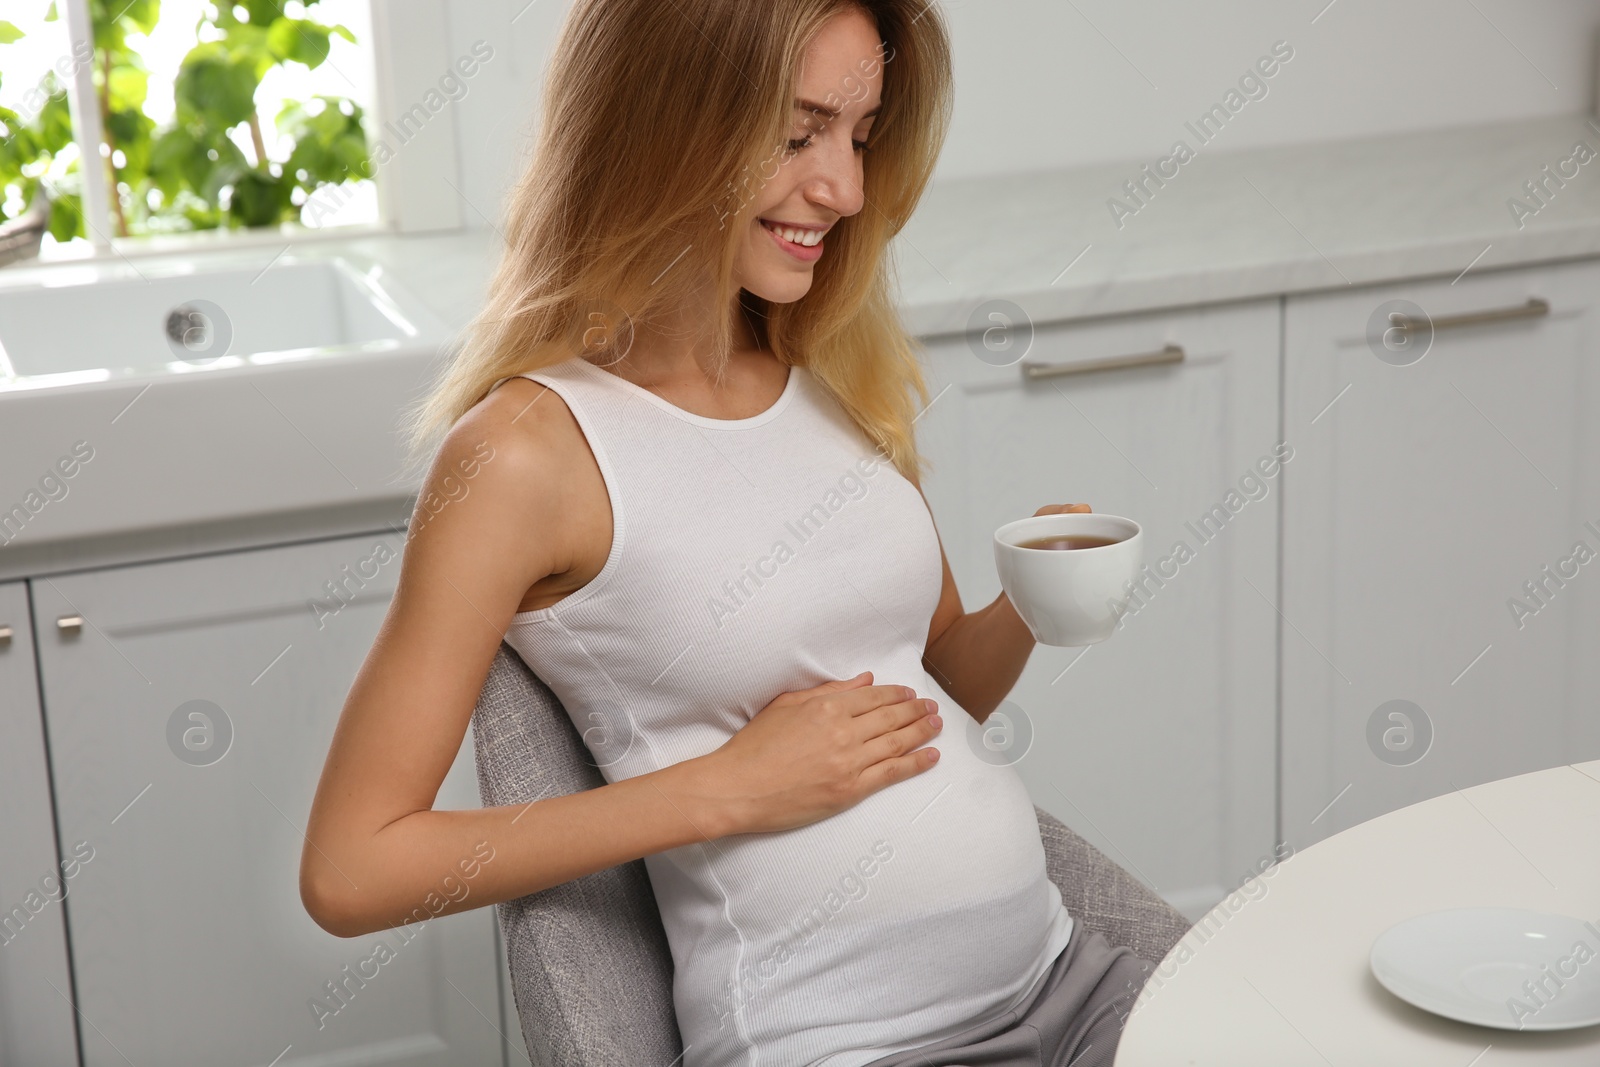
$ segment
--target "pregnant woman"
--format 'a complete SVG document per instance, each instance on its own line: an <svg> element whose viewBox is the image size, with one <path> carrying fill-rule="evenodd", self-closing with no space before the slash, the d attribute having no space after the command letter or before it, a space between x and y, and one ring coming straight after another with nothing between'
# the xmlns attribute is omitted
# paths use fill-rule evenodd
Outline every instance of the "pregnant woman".
<svg viewBox="0 0 1600 1067"><path fill-rule="evenodd" d="M912 422L930 401L913 348L894 311L886 246L910 215L935 164L949 110L950 48L938 9L916 0L575 0L551 64L537 149L510 198L503 256L482 313L416 419L418 455L432 455L423 497L446 504L415 516L393 604L348 696L313 806L300 875L305 908L326 931L349 937L400 924L467 857L492 854L445 913L498 903L644 857L671 947L684 1066L1107 1065L1149 964L1074 924L1047 872L1034 809L1016 770L982 760L967 739L1015 684L1034 642L1006 596L965 613L921 489ZM502 638L557 693L608 784L516 808L432 810Z"/></svg>

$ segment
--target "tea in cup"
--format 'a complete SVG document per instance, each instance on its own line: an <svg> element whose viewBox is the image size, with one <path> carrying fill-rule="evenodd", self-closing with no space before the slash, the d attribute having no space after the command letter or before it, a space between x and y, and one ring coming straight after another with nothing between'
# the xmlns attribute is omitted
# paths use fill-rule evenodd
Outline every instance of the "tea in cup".
<svg viewBox="0 0 1600 1067"><path fill-rule="evenodd" d="M994 534L995 561L1003 589L1037 641L1052 646L1083 646L1108 639L1128 607L1136 579L1142 567L1142 528L1133 520L1114 515L1079 512L1031 516L1002 525Z"/></svg>

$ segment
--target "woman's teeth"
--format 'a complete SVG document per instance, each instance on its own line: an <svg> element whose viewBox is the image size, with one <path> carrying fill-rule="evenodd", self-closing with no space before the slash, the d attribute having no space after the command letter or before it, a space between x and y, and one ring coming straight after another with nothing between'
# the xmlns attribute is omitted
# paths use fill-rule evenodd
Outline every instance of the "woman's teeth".
<svg viewBox="0 0 1600 1067"><path fill-rule="evenodd" d="M778 226L763 220L762 224L767 228L792 243L806 247L813 247L822 241L825 232L818 230L802 230Z"/></svg>

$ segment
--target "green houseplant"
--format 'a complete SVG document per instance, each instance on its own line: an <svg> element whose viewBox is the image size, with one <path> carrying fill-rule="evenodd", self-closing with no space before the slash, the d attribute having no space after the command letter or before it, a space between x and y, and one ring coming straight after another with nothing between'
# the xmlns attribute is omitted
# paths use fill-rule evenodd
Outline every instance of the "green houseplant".
<svg viewBox="0 0 1600 1067"><path fill-rule="evenodd" d="M272 226L298 220L304 200L322 186L360 180L370 172L361 106L346 97L325 95L288 103L274 119L277 130L293 143L286 159L271 159L255 97L263 77L276 66L295 62L313 70L327 60L333 35L355 41L348 28L311 19L317 0L243 0L209 6L196 25L197 44L184 56L174 81L174 118L159 129L145 112L150 73L127 37L152 32L160 17L160 0L89 0L93 34L93 54L64 56L26 98L37 105L12 112L0 107L0 190L0 214L15 218L44 190L51 198L49 230L58 241L86 235L81 205L81 167L87 163L69 150L74 137L64 89L79 63L91 63L102 116L113 226L118 236L223 228ZM22 35L12 24L0 22L0 45L12 44ZM58 17L53 2L46 20Z"/></svg>

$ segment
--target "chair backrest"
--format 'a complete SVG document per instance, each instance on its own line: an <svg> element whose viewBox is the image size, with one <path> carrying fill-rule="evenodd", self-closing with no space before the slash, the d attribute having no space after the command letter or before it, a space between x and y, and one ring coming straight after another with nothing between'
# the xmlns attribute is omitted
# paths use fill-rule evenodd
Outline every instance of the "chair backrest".
<svg viewBox="0 0 1600 1067"><path fill-rule="evenodd" d="M672 959L644 862L634 861L498 905L515 1001L525 1042L536 1067L588 1067L605 1064L670 1067L682 1053L672 996ZM604 785L604 780L559 699L504 642L491 665L472 720L480 796L485 807L520 804ZM1158 963L1191 927L1167 902L1050 814L1036 807L1048 871L1075 922Z"/></svg>
<svg viewBox="0 0 1600 1067"><path fill-rule="evenodd" d="M597 872L497 906L505 941L514 998L526 1046L536 1067L586 1067L609 1064L669 1067L682 1051L672 1000L673 963L643 860ZM492 664L472 720L480 796L485 807L521 804L605 784L559 699L503 642Z"/></svg>

